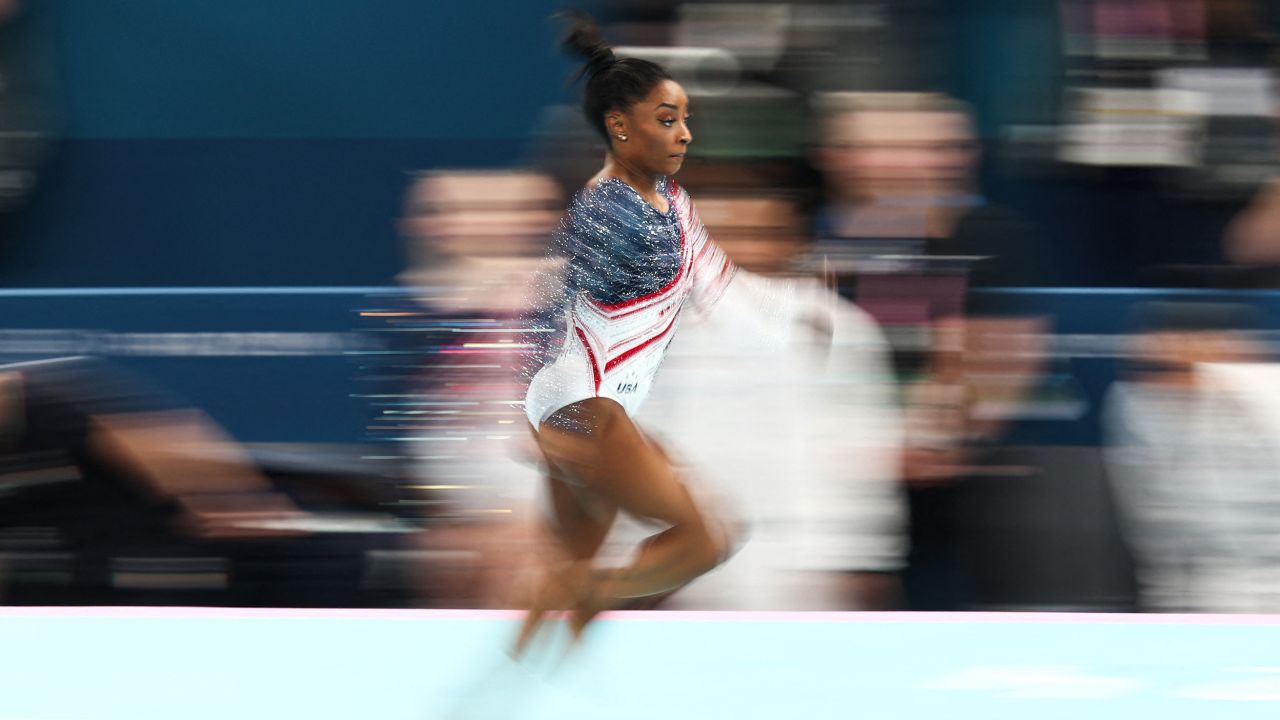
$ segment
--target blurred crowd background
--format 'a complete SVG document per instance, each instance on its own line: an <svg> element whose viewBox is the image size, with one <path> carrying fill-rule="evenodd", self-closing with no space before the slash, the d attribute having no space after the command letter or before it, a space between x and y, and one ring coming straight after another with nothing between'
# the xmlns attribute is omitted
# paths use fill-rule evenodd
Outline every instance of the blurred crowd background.
<svg viewBox="0 0 1280 720"><path fill-rule="evenodd" d="M729 564L659 604L681 609L990 610L1276 612L1280 595L1280 370L1272 357L1280 315L1280 4L1269 0L825 0L800 2L585 2L619 53L662 62L689 92L694 143L681 175L713 237L742 267L767 275L829 279L849 301L824 337L794 337L782 355L683 326L640 423L749 527L750 541ZM571 62L559 54L552 1L447 4L386 0L374 7L344 2L0 0L0 602L18 604L167 604L509 608L541 554L539 474L514 370L529 347L529 286L560 271L547 242L567 201L599 168L605 151L580 113ZM609 553L616 560L646 528L620 527Z"/></svg>

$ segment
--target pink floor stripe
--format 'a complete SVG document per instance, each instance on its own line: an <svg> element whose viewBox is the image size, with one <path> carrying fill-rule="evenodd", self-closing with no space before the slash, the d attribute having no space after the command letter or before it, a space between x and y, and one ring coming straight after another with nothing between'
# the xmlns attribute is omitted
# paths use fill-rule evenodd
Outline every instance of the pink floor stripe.
<svg viewBox="0 0 1280 720"><path fill-rule="evenodd" d="M1280 625L1280 615L1069 613L1028 612L1022 613L977 612L973 613L843 612L735 612L713 611L620 611L605 614L605 618L616 621L663 622L741 622L844 623L1047 624L1162 625ZM183 618L280 619L439 620L516 620L521 614L514 610L314 609L176 607L0 607L0 618Z"/></svg>

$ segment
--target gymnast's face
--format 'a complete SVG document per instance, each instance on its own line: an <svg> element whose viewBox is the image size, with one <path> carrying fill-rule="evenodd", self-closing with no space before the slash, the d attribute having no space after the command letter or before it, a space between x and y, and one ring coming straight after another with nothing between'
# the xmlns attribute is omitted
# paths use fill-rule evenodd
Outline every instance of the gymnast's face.
<svg viewBox="0 0 1280 720"><path fill-rule="evenodd" d="M654 176L668 176L678 171L683 164L687 147L692 140L688 122L690 118L687 95L679 84L671 80L663 80L654 87L647 96L624 111L612 111L606 117L606 124L609 129L611 152L625 166L632 170Z"/></svg>

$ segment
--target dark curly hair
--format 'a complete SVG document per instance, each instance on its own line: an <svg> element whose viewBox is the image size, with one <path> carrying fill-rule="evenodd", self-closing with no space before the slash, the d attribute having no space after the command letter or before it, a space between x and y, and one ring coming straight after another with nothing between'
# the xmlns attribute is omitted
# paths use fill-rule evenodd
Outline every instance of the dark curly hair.
<svg viewBox="0 0 1280 720"><path fill-rule="evenodd" d="M611 139L605 124L604 115L611 110L625 110L648 95L661 82L672 78L659 64L637 58L617 58L609 45L605 43L596 22L587 14L577 11L566 11L560 15L569 23L562 44L565 49L584 58L585 64L577 79L586 78L583 102L583 110L589 124L610 144Z"/></svg>

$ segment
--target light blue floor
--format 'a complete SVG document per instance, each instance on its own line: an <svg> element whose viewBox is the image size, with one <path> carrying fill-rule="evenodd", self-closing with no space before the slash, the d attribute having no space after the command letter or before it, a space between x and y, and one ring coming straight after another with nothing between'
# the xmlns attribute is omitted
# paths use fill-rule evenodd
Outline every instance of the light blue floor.
<svg viewBox="0 0 1280 720"><path fill-rule="evenodd" d="M557 665L555 637L519 666L501 652L513 632L513 620L493 618L466 619L394 614L383 618L0 616L0 720L448 720L458 718L773 720L819 718L966 720L1017 719L1280 718L1280 624L1094 624L1079 622L912 622L894 618L830 622L620 619L600 623L584 644Z"/></svg>

